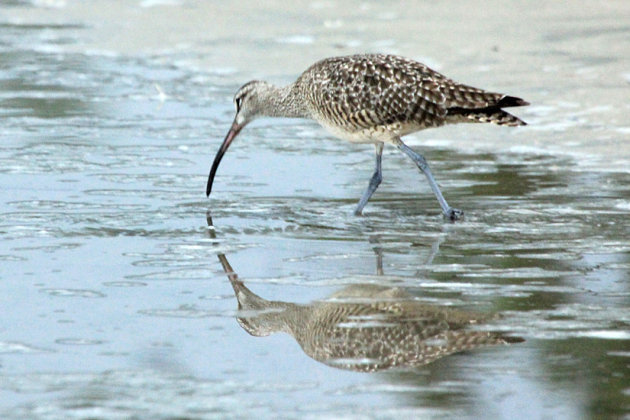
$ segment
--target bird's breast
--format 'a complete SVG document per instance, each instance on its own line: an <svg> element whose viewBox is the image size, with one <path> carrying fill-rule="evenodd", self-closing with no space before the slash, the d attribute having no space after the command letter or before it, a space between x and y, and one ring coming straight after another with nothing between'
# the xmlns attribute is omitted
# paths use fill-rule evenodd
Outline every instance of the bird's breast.
<svg viewBox="0 0 630 420"><path fill-rule="evenodd" d="M337 138L355 143L369 144L382 143L393 143L398 138L421 129L415 125L401 122L395 122L380 125L378 124L367 127L359 127L353 124L339 124L324 118L314 118L318 123L331 134Z"/></svg>
<svg viewBox="0 0 630 420"><path fill-rule="evenodd" d="M363 128L359 128L348 125L339 125L324 119L317 119L317 122L331 134L336 137L354 143L376 143L386 141L387 139L392 137L392 133L388 133L384 130L381 130L376 127Z"/></svg>

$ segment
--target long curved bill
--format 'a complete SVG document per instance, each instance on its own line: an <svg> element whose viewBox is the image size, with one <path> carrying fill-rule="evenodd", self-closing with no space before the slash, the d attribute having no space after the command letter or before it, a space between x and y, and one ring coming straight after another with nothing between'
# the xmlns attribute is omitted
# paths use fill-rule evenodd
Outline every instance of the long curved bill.
<svg viewBox="0 0 630 420"><path fill-rule="evenodd" d="M207 183L206 191L206 195L209 196L211 192L213 181L220 162L223 156L227 150L234 139L238 134L243 127L234 121L223 142L221 146L216 155L210 171Z"/></svg>

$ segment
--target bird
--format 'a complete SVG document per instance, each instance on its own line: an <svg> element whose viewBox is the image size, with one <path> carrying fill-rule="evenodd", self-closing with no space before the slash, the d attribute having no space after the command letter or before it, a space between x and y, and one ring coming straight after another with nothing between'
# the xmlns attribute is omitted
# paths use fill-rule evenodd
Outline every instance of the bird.
<svg viewBox="0 0 630 420"><path fill-rule="evenodd" d="M459 83L417 61L396 55L384 54L358 54L323 59L310 66L291 84L279 87L264 81L252 80L238 89L234 97L236 115L216 155L210 170L205 195L210 196L215 175L222 158L235 138L247 124L259 117L305 118L317 122L335 137L355 143L366 143L375 145L376 163L372 176L354 211L355 215L362 215L363 209L382 181L382 154L385 143L395 146L411 159L427 179L445 218L453 221L463 218L464 212L449 205L445 199L424 156L406 145L400 138L423 129L461 122L490 123L506 126L525 126L525 121L507 112L503 108L525 106L530 104L518 97L488 91Z"/></svg>
<svg viewBox="0 0 630 420"><path fill-rule="evenodd" d="M319 362L335 368L361 372L373 372L397 368L415 368L426 365L446 356L483 347L524 342L524 338L472 328L490 320L492 316L424 303L420 302L403 289L372 284L356 284L348 286L335 293L328 299L307 304L266 300L248 289L233 270L224 254L217 254L235 293L238 305L237 322L249 335L260 337L279 332L287 333L295 339L306 355Z"/></svg>

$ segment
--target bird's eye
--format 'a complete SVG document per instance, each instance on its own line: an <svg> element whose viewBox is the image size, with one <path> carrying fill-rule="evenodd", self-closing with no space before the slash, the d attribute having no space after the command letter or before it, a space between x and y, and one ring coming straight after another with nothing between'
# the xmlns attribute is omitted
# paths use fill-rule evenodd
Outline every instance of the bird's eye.
<svg viewBox="0 0 630 420"><path fill-rule="evenodd" d="M242 103L242 99L240 96L238 99L237 97L235 101L236 103L237 112L240 111Z"/></svg>

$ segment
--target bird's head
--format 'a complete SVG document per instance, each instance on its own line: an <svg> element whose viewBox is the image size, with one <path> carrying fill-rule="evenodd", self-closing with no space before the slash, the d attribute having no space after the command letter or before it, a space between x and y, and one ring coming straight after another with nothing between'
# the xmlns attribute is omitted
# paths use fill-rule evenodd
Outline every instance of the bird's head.
<svg viewBox="0 0 630 420"><path fill-rule="evenodd" d="M236 115L234 121L241 128L256 118L262 115L263 111L262 100L274 87L270 84L263 81L253 80L239 88L234 97L234 103L236 110Z"/></svg>
<svg viewBox="0 0 630 420"><path fill-rule="evenodd" d="M254 80L247 83L238 89L234 97L234 103L236 110L236 114L233 122L219 150L216 155L209 174L206 191L206 195L209 196L211 191L214 178L220 162L223 156L238 133L250 122L258 117L262 116L264 111L263 100L266 94L273 89L272 85L266 82Z"/></svg>

